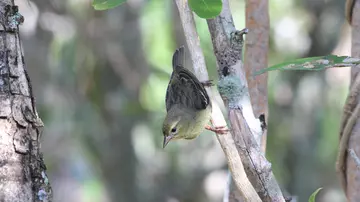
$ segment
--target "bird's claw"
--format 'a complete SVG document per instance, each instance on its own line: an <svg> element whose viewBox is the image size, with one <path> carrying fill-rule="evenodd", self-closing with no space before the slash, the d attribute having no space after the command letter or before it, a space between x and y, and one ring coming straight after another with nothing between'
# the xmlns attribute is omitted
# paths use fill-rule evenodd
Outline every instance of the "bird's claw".
<svg viewBox="0 0 360 202"><path fill-rule="evenodd" d="M201 82L201 84L205 87L210 87L214 85L212 80L209 80Z"/></svg>
<svg viewBox="0 0 360 202"><path fill-rule="evenodd" d="M215 132L215 133L223 135L223 134L227 134L229 131L226 126L219 126L217 127L205 126L205 129Z"/></svg>

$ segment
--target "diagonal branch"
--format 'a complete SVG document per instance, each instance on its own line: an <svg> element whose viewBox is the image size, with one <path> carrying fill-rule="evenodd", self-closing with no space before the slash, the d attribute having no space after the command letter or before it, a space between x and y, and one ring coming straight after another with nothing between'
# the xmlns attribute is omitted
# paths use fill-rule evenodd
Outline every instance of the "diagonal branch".
<svg viewBox="0 0 360 202"><path fill-rule="evenodd" d="M259 138L255 138L254 134L260 126L260 122L252 119L253 115L251 106L245 74L242 61L243 34L247 33L247 28L239 32L235 29L230 9L228 0L223 0L223 9L220 15L214 19L207 20L212 39L215 55L217 59L218 71L220 79L218 87L224 102L228 104L229 118L233 132L233 137L247 174L250 181L258 193L262 201L285 201L278 184L271 170L271 165L266 159L260 148Z"/></svg>
<svg viewBox="0 0 360 202"><path fill-rule="evenodd" d="M193 15L188 5L187 0L176 0L176 2L179 12L187 43L190 53L193 64L194 71L200 80L208 80L208 76L206 68L205 61L200 45L199 37L196 31ZM239 155L236 148L233 140L229 133L224 135L217 135L217 138L227 158L229 167L231 171L235 183L246 201L261 201L258 195L253 187L247 177ZM220 109L216 103L213 103L213 107L212 122L214 126L222 126L227 124L222 114Z"/></svg>

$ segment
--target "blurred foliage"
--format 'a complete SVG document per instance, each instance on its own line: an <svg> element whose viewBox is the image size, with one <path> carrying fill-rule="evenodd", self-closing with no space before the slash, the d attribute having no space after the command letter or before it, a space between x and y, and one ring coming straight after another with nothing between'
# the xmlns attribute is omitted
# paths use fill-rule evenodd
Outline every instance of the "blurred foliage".
<svg viewBox="0 0 360 202"><path fill-rule="evenodd" d="M196 0L189 0L188 3L191 10L196 13L199 17L203 18L208 19L214 18L219 15L222 10L222 1L220 0L204 0L200 1Z"/></svg>
<svg viewBox="0 0 360 202"><path fill-rule="evenodd" d="M127 1L125 0L93 0L93 4L92 4L94 8L94 9L99 10L105 10L109 9L114 8L117 6L118 6L123 3Z"/></svg>
<svg viewBox="0 0 360 202"><path fill-rule="evenodd" d="M200 1L196 0L189 0L188 2L191 10L196 13L199 17L207 19L212 18L213 18L219 15L222 9L222 1L220 0L204 0ZM94 9L99 10L105 10L114 8L127 1L125 0L93 0L92 6L93 4Z"/></svg>
<svg viewBox="0 0 360 202"><path fill-rule="evenodd" d="M311 202L315 202L316 200L316 196L322 188L318 188L315 192L311 194L308 201Z"/></svg>
<svg viewBox="0 0 360 202"><path fill-rule="evenodd" d="M345 67L354 66L360 63L360 59L349 57L351 56L344 56L328 55L326 56L310 57L306 58L302 58L274 65L254 73L255 76L258 75L262 74L269 71L280 70L300 70L315 71L324 70L328 68L339 68Z"/></svg>
<svg viewBox="0 0 360 202"><path fill-rule="evenodd" d="M221 201L227 178L226 161L214 135L207 131L194 141L180 141L171 143L164 151L161 147L162 139L161 126L165 113L165 91L171 71L171 56L176 47L185 44L183 32L174 2L161 0L130 0L118 7L105 11L94 11L90 0L16 1L25 20L21 28L25 59L33 85L39 113L45 124L42 147L56 201L101 202L153 201L176 202L210 202ZM271 161L276 177L286 192L304 201L318 187L325 187L318 201L345 201L335 174L335 162L341 113L348 89L348 71L344 69L330 70L320 72L269 72L269 108L267 157ZM338 45L339 38L348 36L343 34L343 2L334 0L323 1L304 0L270 0L271 33L269 59L269 66L298 58L333 54L349 56L348 52L331 53ZM217 80L216 64L206 20L195 15L198 31L211 79ZM241 30L244 26L245 1L230 0L235 25ZM188 58L186 65L191 65Z"/></svg>

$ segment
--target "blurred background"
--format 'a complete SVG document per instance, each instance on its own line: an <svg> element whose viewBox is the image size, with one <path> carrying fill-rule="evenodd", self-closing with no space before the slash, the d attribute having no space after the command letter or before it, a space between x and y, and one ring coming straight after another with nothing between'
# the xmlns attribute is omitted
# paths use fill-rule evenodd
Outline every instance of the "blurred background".
<svg viewBox="0 0 360 202"><path fill-rule="evenodd" d="M42 150L53 190L55 202L203 202L218 202L222 200L227 178L227 165L222 151L213 133L205 132L195 141L179 141L170 143L166 149L162 149L161 125L165 114L164 96L171 70L171 59L173 51L179 46L185 44L184 37L177 10L172 0L128 0L126 4L108 11L95 11L91 6L91 0L47 0L27 1L17 0L21 12L26 18L21 28L21 37L23 44L26 64L33 84L39 114L45 124L42 139ZM271 72L269 76L269 115L267 157L271 161L275 175L284 190L298 197L298 201L306 201L312 192L320 187L324 188L319 195L318 201L345 201L335 170L335 164L342 108L348 91L349 77L349 67L318 72ZM273 0L269 2L271 28L269 60L270 65L297 58L330 54L350 55L350 29L344 19L344 1L332 0ZM217 80L215 60L206 21L196 17L197 26L211 79ZM244 28L245 0L230 0L234 19L238 29Z"/></svg>

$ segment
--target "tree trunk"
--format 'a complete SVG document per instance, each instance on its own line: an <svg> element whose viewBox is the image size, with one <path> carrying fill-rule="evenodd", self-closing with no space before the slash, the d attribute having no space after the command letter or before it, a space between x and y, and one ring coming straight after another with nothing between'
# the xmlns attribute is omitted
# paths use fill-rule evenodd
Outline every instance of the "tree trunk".
<svg viewBox="0 0 360 202"><path fill-rule="evenodd" d="M25 67L18 30L18 25L23 21L23 17L18 13L17 7L13 6L14 2L9 0L5 0L0 3L1 21L2 28L0 34L0 146L0 177L1 181L0 188L0 202L52 201L52 191L46 173L46 168L40 150L40 129L43 125L36 111L31 85Z"/></svg>
<svg viewBox="0 0 360 202"><path fill-rule="evenodd" d="M339 156L338 157L337 168L341 178L343 187L348 201L360 201L360 195L359 191L360 185L360 174L359 170L360 162L359 158L360 154L360 121L359 117L360 111L360 85L359 65L357 67L353 67L351 73L351 85L349 95L345 104L343 118L341 127L340 138ZM360 58L360 10L360 0L353 0L351 4L351 12L346 13L351 13L352 19L351 18L352 32L352 57Z"/></svg>
<svg viewBox="0 0 360 202"><path fill-rule="evenodd" d="M246 45L244 59L244 67L246 75L251 103L255 118L260 119L262 126L262 136L257 135L255 138L262 138L257 140L260 144L261 150L265 155L266 149L267 130L266 126L268 114L268 108L267 85L268 75L267 73L253 77L253 73L267 67L268 63L269 31L269 25L268 0L248 0L246 3L246 28L250 29L246 37L245 44ZM243 201L232 180L230 184L229 202L239 202Z"/></svg>

